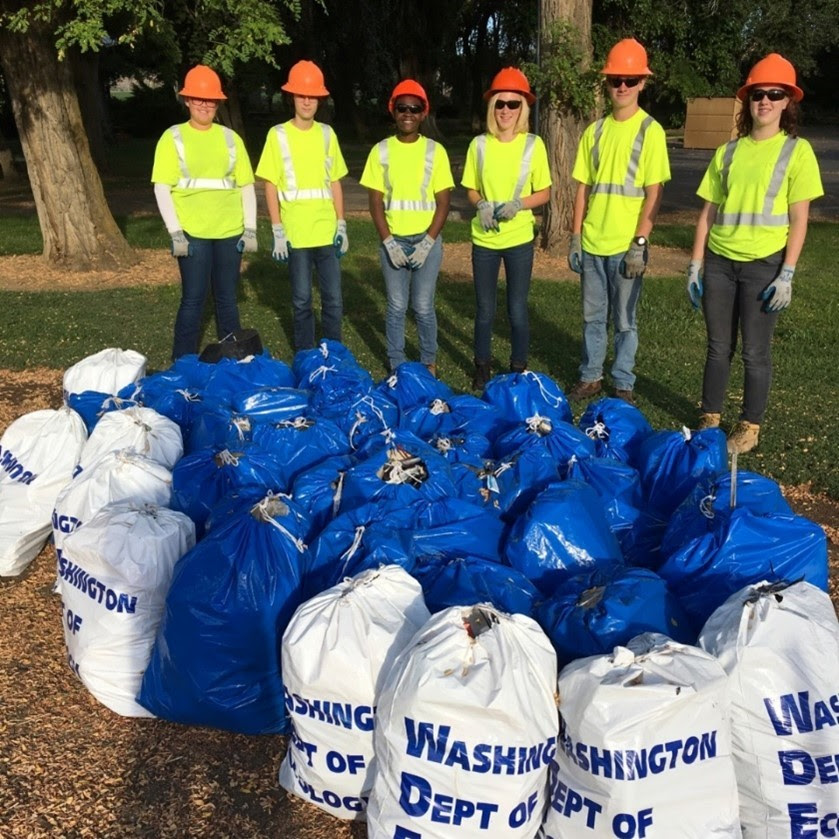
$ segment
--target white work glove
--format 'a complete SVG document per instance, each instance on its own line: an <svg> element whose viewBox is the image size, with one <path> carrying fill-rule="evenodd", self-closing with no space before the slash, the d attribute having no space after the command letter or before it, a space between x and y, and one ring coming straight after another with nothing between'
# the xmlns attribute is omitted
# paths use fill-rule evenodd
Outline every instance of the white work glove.
<svg viewBox="0 0 839 839"><path fill-rule="evenodd" d="M170 233L171 239L171 252L173 256L178 258L183 257L187 257L192 255L192 248L182 229Z"/></svg>
<svg viewBox="0 0 839 839"><path fill-rule="evenodd" d="M486 232L499 229L498 223L494 215L495 206L491 203L485 200L480 200L476 206L479 223L483 231Z"/></svg>
<svg viewBox="0 0 839 839"><path fill-rule="evenodd" d="M633 279L641 277L645 270L648 258L648 248L646 244L640 245L633 240L623 258L619 267L620 272L623 277L627 279Z"/></svg>
<svg viewBox="0 0 839 839"><path fill-rule="evenodd" d="M346 220L342 219L338 219L335 234L333 240L333 245L336 251L336 254L339 259L347 253L349 244L348 240Z"/></svg>
<svg viewBox="0 0 839 839"><path fill-rule="evenodd" d="M275 261L286 263L289 257L289 243L282 223L272 225L273 238L272 257Z"/></svg>
<svg viewBox="0 0 839 839"><path fill-rule="evenodd" d="M245 252L252 253L257 252L257 238L255 230L246 228L237 243L236 247L238 252L241 253Z"/></svg>
<svg viewBox="0 0 839 839"><path fill-rule="evenodd" d="M568 264L570 269L577 274L582 274L582 255L581 234L572 234L570 238L568 258Z"/></svg>
<svg viewBox="0 0 839 839"><path fill-rule="evenodd" d="M382 243L386 250L390 263L396 268L402 268L409 267L409 256L392 235L386 238Z"/></svg>
<svg viewBox="0 0 839 839"><path fill-rule="evenodd" d="M687 271L687 291L691 303L696 310L700 307L704 289L702 274L703 261L700 259L691 259Z"/></svg>
<svg viewBox="0 0 839 839"><path fill-rule="evenodd" d="M766 288L761 295L761 299L766 301L764 308L766 312L778 312L788 307L791 301L792 287L792 281L795 269L795 266L783 265L778 275Z"/></svg>
<svg viewBox="0 0 839 839"><path fill-rule="evenodd" d="M422 267L434 245L436 240L427 233L421 241L415 245L412 253L409 258L410 267L414 269L418 269Z"/></svg>
<svg viewBox="0 0 839 839"><path fill-rule="evenodd" d="M511 220L523 207L521 199L517 198L500 204L494 209L494 216L496 220Z"/></svg>

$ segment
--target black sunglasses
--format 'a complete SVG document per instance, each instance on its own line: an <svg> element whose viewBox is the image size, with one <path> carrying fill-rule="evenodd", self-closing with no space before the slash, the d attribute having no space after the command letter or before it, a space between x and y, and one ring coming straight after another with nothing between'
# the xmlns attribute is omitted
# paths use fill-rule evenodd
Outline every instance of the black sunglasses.
<svg viewBox="0 0 839 839"><path fill-rule="evenodd" d="M494 106L495 110L501 110L505 107L512 111L518 110L521 106L521 100L505 100L497 99Z"/></svg>
<svg viewBox="0 0 839 839"><path fill-rule="evenodd" d="M628 88L632 88L640 84L641 78L639 77L608 76L607 79L608 84L615 89L619 88L623 84Z"/></svg>
<svg viewBox="0 0 839 839"><path fill-rule="evenodd" d="M395 107L395 111L400 114L409 113L416 115L420 114L424 111L424 107L420 105L397 104Z"/></svg>
<svg viewBox="0 0 839 839"><path fill-rule="evenodd" d="M756 102L761 102L765 97L774 102L780 101L788 96L787 91L780 89L773 89L769 90L759 89L755 89L750 92L751 101Z"/></svg>

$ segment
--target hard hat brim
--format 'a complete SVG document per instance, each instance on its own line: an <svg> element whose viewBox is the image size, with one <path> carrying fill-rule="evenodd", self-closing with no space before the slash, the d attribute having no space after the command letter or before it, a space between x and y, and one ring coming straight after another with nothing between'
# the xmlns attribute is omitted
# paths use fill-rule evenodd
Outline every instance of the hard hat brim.
<svg viewBox="0 0 839 839"><path fill-rule="evenodd" d="M774 86L783 88L789 92L791 98L796 102L800 102L803 98L804 94L802 89L797 86L782 82L760 81L762 82L751 82L744 85L738 89L736 96L741 102L745 101L751 88L758 87L766 88Z"/></svg>
<svg viewBox="0 0 839 839"><path fill-rule="evenodd" d="M197 91L191 91L185 86L179 91L179 95L188 98L195 98L216 101L222 101L227 100L227 96L220 92L219 95L211 96L207 96L205 92Z"/></svg>
<svg viewBox="0 0 839 839"><path fill-rule="evenodd" d="M529 105L533 105L536 100L536 97L533 93L511 88L501 87L503 88L492 88L486 91L483 95L484 101L488 101L495 94L504 92L515 93L523 96Z"/></svg>
<svg viewBox="0 0 839 839"><path fill-rule="evenodd" d="M282 91L295 95L315 97L321 98L331 95L324 85L321 85L313 90L309 88L306 89L299 87L292 83L287 82L280 87Z"/></svg>

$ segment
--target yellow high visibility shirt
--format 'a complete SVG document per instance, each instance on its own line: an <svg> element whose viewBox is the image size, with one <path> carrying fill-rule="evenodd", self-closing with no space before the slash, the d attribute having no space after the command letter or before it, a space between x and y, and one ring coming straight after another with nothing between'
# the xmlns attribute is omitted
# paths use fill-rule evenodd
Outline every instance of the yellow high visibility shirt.
<svg viewBox="0 0 839 839"><path fill-rule="evenodd" d="M453 188L454 184L447 152L441 144L421 135L413 142L402 142L395 136L383 140L372 148L368 156L360 181L361 185L384 194L385 220L392 235L407 236L425 232L430 227L436 208L436 193Z"/></svg>
<svg viewBox="0 0 839 839"><path fill-rule="evenodd" d="M151 182L170 185L176 213L183 230L193 236L211 239L224 238L242 234L244 228L241 187L254 183L254 174L242 139L230 129L214 124L207 130L197 130L187 122L166 130L158 141L155 152Z"/></svg>
<svg viewBox="0 0 839 839"><path fill-rule="evenodd" d="M770 139L756 141L747 136L717 148L697 192L702 199L718 206L717 216L709 234L708 248L716 254L737 261L750 261L764 258L786 247L789 230L788 206L799 201L812 200L824 194L818 164L811 145L804 139L790 137L783 131Z"/></svg>
<svg viewBox="0 0 839 839"><path fill-rule="evenodd" d="M291 247L316 247L331 244L335 235L337 218L333 201L331 184L343 178L348 172L335 132L331 127L315 121L309 130L302 131L290 121L270 128L256 171L257 176L277 185L281 218Z"/></svg>
<svg viewBox="0 0 839 839"><path fill-rule="evenodd" d="M611 114L589 125L584 132L578 147L572 175L573 179L591 188L582 228L582 247L586 252L600 256L610 256L625 253L634 237L645 198L645 187L667 182L671 178L665 133L661 125L640 108L631 118L618 122Z"/></svg>
<svg viewBox="0 0 839 839"><path fill-rule="evenodd" d="M502 142L488 132L472 139L468 148L461 184L466 188L479 192L484 199L493 203L503 203L517 197L522 198L550 186L552 182L544 143L538 135L519 132L511 142ZM526 208L515 215L513 219L499 221L499 231L483 231L476 214L471 223L471 235L473 243L490 249L501 250L534 241L534 213Z"/></svg>

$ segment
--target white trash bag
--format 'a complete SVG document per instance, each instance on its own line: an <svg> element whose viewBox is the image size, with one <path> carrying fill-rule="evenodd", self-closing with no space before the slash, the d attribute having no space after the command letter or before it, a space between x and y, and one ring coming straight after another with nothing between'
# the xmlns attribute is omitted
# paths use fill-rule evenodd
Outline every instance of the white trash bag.
<svg viewBox="0 0 839 839"><path fill-rule="evenodd" d="M611 654L580 659L564 667L559 678L561 724L556 759L551 769L550 802L545 824L546 839L637 837L647 839L720 839L740 836L736 781L730 747L730 731L726 697L727 678L720 663L700 649L678 643L659 633L647 633L634 637L625 647L616 646Z"/></svg>
<svg viewBox="0 0 839 839"><path fill-rule="evenodd" d="M145 375L147 360L145 356L133 350L124 350L117 348L107 348L85 358L68 368L63 375L63 388L65 396L91 391L115 395L125 386L137 381Z"/></svg>
<svg viewBox="0 0 839 839"><path fill-rule="evenodd" d="M175 562L195 545L195 528L191 520L184 514L150 504L117 501L104 506L80 528L66 537L58 565L58 586L62 601L62 619L69 664L95 698L118 714L130 717L153 716L135 701L148 663L162 616Z"/></svg>
<svg viewBox="0 0 839 839"><path fill-rule="evenodd" d="M548 767L555 753L558 725L556 698L556 657L548 639L535 621L523 615L507 615L486 604L473 607L453 607L435 614L400 654L385 681L377 708L374 741L377 772L368 808L368 839L476 839L480 837L535 837L539 832L547 799Z"/></svg>
<svg viewBox="0 0 839 839"><path fill-rule="evenodd" d="M52 513L58 494L71 479L88 435L82 419L75 411L65 407L57 410L46 409L28 413L14 421L0 438L0 576L16 576L22 573L43 547L50 534Z"/></svg>
<svg viewBox="0 0 839 839"><path fill-rule="evenodd" d="M336 817L351 820L363 819L374 776L373 745L374 713L383 679L390 671L397 655L430 617L419 583L400 566L392 565L360 573L319 594L297 608L284 634L282 648L282 672L287 710L293 726L288 748L278 779L284 788Z"/></svg>
<svg viewBox="0 0 839 839"><path fill-rule="evenodd" d="M732 721L732 743L740 797L740 817L745 839L814 839L839 835L839 625L830 596L812 584L803 581L792 584L763 582L746 587L726 600L707 621L699 639L701 646L719 659L728 674Z"/></svg>
<svg viewBox="0 0 839 839"><path fill-rule="evenodd" d="M176 423L151 408L141 407L132 407L121 410L108 412L101 417L94 428L82 452L76 475L89 468L103 455L111 451L128 448L132 448L139 453L147 456L170 470L183 455L183 442L181 429Z"/></svg>

